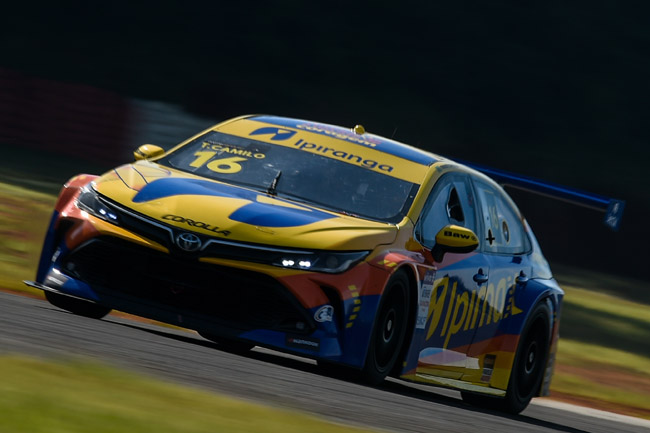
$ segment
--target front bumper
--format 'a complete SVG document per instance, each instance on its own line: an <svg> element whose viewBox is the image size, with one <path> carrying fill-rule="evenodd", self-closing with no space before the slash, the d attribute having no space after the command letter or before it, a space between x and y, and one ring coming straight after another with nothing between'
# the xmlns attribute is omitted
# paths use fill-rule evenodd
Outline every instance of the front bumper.
<svg viewBox="0 0 650 433"><path fill-rule="evenodd" d="M152 243L144 230L135 232L133 223L128 232L122 227L114 226L69 206L66 212L55 213L44 247L36 286L95 302L114 309L227 338L249 341L258 345L356 367L363 366L380 294L389 276L389 272L363 262L340 274L329 274L292 270L247 261L179 254L171 245L163 245L164 236L157 236ZM155 231L164 234L157 222Z"/></svg>

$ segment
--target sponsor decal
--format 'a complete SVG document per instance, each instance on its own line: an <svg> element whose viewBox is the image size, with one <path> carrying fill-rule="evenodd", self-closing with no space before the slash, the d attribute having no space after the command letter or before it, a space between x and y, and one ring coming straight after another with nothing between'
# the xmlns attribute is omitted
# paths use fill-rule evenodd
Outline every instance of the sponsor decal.
<svg viewBox="0 0 650 433"><path fill-rule="evenodd" d="M318 322L329 322L333 320L333 318L334 308L330 305L323 305L319 310L318 309L314 315L314 319Z"/></svg>
<svg viewBox="0 0 650 433"><path fill-rule="evenodd" d="M203 222L197 221L180 216L171 214L167 214L161 217L164 220L172 221L178 223L184 223L192 227L200 228L209 231L226 236L230 235L232 233L227 230L219 230L219 227L208 224Z"/></svg>
<svg viewBox="0 0 650 433"><path fill-rule="evenodd" d="M427 166L436 161L433 156L423 151L406 147L400 143L381 137L366 133L361 135L355 134L352 130L341 127L296 119L274 117L272 116L257 116L251 120L259 122L264 122L289 128L295 128L312 133L345 141L381 151L394 156Z"/></svg>
<svg viewBox="0 0 650 433"><path fill-rule="evenodd" d="M444 236L446 237L459 238L467 240L477 241L477 238L474 236L469 234L456 232L454 231L445 230L444 232ZM505 220L504 223L505 225Z"/></svg>
<svg viewBox="0 0 650 433"><path fill-rule="evenodd" d="M202 244L199 237L189 232L179 234L176 238L176 245L183 250L189 252L193 252L199 250Z"/></svg>
<svg viewBox="0 0 650 433"><path fill-rule="evenodd" d="M430 302L434 284L435 272L434 270L427 270L427 271L421 283L420 289L418 309L416 320L416 329L425 329L428 317Z"/></svg>
<svg viewBox="0 0 650 433"><path fill-rule="evenodd" d="M379 171L386 173L391 173L394 169L393 165L381 164L379 162L369 159L365 159L360 156L333 148L305 141L299 138L294 144L294 146L301 150L305 150L314 153L321 154L332 157L353 164L366 168Z"/></svg>
<svg viewBox="0 0 650 433"><path fill-rule="evenodd" d="M373 138L368 136L362 137L355 134L351 131L326 125L318 124L299 124L295 127L308 131L330 136L355 143L372 147L376 147L379 143L379 140Z"/></svg>
<svg viewBox="0 0 650 433"><path fill-rule="evenodd" d="M297 131L282 128L274 127L264 127L256 130L250 133L249 136L262 135L274 135L270 139L273 141L281 141L286 140L292 137Z"/></svg>
<svg viewBox="0 0 650 433"><path fill-rule="evenodd" d="M320 340L318 339L302 336L295 336L287 335L285 341L287 346L290 347L305 349L315 351L319 351L320 347Z"/></svg>
<svg viewBox="0 0 650 433"><path fill-rule="evenodd" d="M243 148L232 145L225 145L206 141L202 143L201 149L204 150L213 151L220 155L224 154L230 154L248 158L263 159L267 156L264 153L256 152Z"/></svg>
<svg viewBox="0 0 650 433"><path fill-rule="evenodd" d="M493 373L496 357L497 356L489 354L485 356L483 363L483 368L481 380L483 382L489 382Z"/></svg>
<svg viewBox="0 0 650 433"><path fill-rule="evenodd" d="M452 336L460 332L471 330L498 323L510 316L523 312L515 304L515 276L503 278L496 284L492 283L457 294L458 281L451 281L448 275L434 281L428 312L427 319L431 319L427 333L426 340L430 339L435 333L445 338L443 348L447 347Z"/></svg>
<svg viewBox="0 0 650 433"><path fill-rule="evenodd" d="M620 200L610 200L604 221L606 225L615 231L618 231L622 217L625 205L625 202Z"/></svg>

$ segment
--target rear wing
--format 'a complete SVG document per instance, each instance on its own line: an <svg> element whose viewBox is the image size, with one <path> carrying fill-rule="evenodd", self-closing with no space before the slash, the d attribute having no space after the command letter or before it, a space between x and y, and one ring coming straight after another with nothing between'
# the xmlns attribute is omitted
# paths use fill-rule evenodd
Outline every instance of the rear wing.
<svg viewBox="0 0 650 433"><path fill-rule="evenodd" d="M492 168L472 163L455 160L490 177L499 184L545 196L574 204L599 211L605 212L604 224L614 231L618 231L622 218L625 205L625 201L611 198L572 188Z"/></svg>

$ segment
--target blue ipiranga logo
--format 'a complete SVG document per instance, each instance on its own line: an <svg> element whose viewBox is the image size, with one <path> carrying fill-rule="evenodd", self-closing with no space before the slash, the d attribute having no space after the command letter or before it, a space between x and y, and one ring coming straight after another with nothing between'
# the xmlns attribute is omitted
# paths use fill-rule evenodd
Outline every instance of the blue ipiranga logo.
<svg viewBox="0 0 650 433"><path fill-rule="evenodd" d="M257 129L249 134L250 136L259 135L274 135L270 139L273 141L283 141L288 139L294 136L297 131L282 128L274 127L265 127Z"/></svg>

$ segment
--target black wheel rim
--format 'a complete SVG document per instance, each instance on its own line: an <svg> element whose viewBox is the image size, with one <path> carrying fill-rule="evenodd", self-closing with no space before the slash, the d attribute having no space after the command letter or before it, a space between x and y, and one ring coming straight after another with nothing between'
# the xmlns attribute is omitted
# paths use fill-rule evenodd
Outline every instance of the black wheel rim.
<svg viewBox="0 0 650 433"><path fill-rule="evenodd" d="M377 330L375 337L375 362L378 371L384 371L390 368L395 358L396 357L401 335L405 326L405 307L404 292L405 288L400 284L392 287L390 292L384 302L378 317Z"/></svg>
<svg viewBox="0 0 650 433"><path fill-rule="evenodd" d="M527 348L527 352L525 358L525 365L524 367L525 373L529 375L534 372L537 362L539 354L538 353L538 346L537 341L533 341Z"/></svg>
<svg viewBox="0 0 650 433"><path fill-rule="evenodd" d="M543 355L546 344L546 333L544 329L544 323L539 320L530 331L524 342L518 370L517 390L520 398L525 399L531 396L535 391L539 383L541 372L543 368Z"/></svg>
<svg viewBox="0 0 650 433"><path fill-rule="evenodd" d="M394 336L395 330L395 325L396 315L395 311L392 307L387 316L383 328L383 335L382 333L384 343L389 343Z"/></svg>

